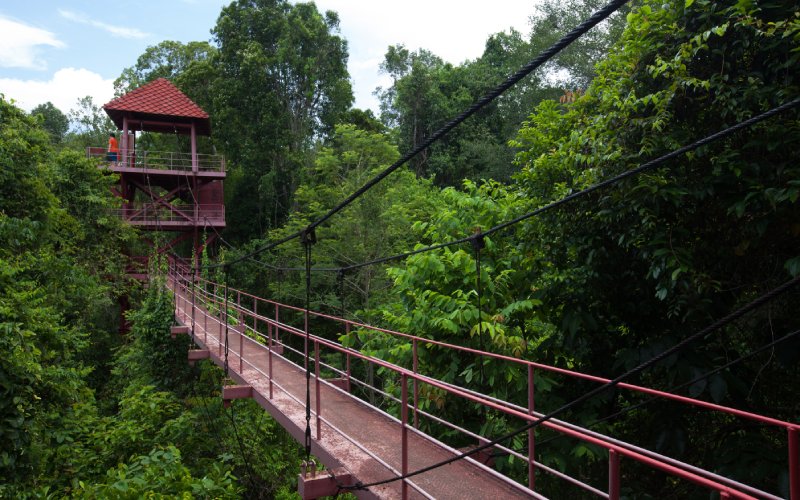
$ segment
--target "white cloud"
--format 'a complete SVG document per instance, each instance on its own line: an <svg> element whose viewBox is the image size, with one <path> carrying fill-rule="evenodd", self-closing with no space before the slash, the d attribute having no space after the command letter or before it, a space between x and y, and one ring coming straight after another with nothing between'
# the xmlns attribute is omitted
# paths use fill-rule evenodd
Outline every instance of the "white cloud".
<svg viewBox="0 0 800 500"><path fill-rule="evenodd" d="M459 64L467 60L474 60L482 55L489 34L505 31L512 27L524 34L529 31L529 17L534 11L537 0L504 0L488 4L485 0L405 0L402 5L386 0L314 0L319 10L335 10L339 14L341 33L348 41L350 60L348 66L354 84L355 106L363 109L368 108L378 113L378 101L372 94L376 87L390 85L392 81L379 73L379 66L389 45L402 44L411 51L423 48L453 64Z"/></svg>
<svg viewBox="0 0 800 500"><path fill-rule="evenodd" d="M28 111L40 104L50 101L65 114L77 105L77 100L88 95L92 97L95 104L100 105L104 104L113 98L113 79L103 79L101 75L85 69L64 68L57 71L49 81L0 78L0 93L5 95L6 100L14 99L17 106Z"/></svg>
<svg viewBox="0 0 800 500"><path fill-rule="evenodd" d="M128 28L114 25L94 20L82 14L59 8L58 13L64 18L71 21L95 27L106 31L110 33L114 36L122 38L137 39L148 38L150 34L134 28Z"/></svg>
<svg viewBox="0 0 800 500"><path fill-rule="evenodd" d="M46 46L61 48L66 45L56 38L54 34L48 31L21 23L5 17L0 17L0 67L11 67L42 70L46 68L45 62L39 58L39 46Z"/></svg>

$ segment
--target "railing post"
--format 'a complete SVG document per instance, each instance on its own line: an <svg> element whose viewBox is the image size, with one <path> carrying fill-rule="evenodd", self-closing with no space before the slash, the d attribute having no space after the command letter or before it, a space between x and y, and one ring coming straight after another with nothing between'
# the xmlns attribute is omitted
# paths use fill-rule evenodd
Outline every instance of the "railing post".
<svg viewBox="0 0 800 500"><path fill-rule="evenodd" d="M800 432L796 429L788 428L789 468L790 490L790 500L800 500Z"/></svg>
<svg viewBox="0 0 800 500"><path fill-rule="evenodd" d="M258 334L257 325L257 319L258 313L257 306L258 302L257 298L253 295L253 314L254 312L253 319L253 329L256 334Z"/></svg>
<svg viewBox="0 0 800 500"><path fill-rule="evenodd" d="M273 335L272 336L273 328L268 322L267 326L268 340L268 366L269 388L269 399L273 399L273 374L272 365ZM277 325L274 329L277 330Z"/></svg>
<svg viewBox="0 0 800 500"><path fill-rule="evenodd" d="M185 310L187 306L188 299L187 295L188 291L188 284L186 279L182 278L181 292L182 294L182 302L183 306L182 309L184 316L188 317Z"/></svg>
<svg viewBox="0 0 800 500"><path fill-rule="evenodd" d="M246 330L246 326L242 318L239 325L241 329L239 333L239 373L242 374L243 372L243 340L244 334Z"/></svg>
<svg viewBox="0 0 800 500"><path fill-rule="evenodd" d="M351 365L350 367L351 357L349 351L346 354L346 386L349 394L351 390ZM346 335L349 337L351 326L349 322L346 322Z"/></svg>
<svg viewBox="0 0 800 500"><path fill-rule="evenodd" d="M609 500L619 500L620 496L620 487L619 464L620 457L618 452L613 449L609 449L609 485L608 490Z"/></svg>
<svg viewBox="0 0 800 500"><path fill-rule="evenodd" d="M279 329L277 328L277 324L280 322L279 317L279 306L276 302L275 305L275 320L276 326L275 331L275 342L280 342L279 333Z"/></svg>
<svg viewBox="0 0 800 500"><path fill-rule="evenodd" d="M314 342L315 358L315 393L316 399L315 403L316 411L316 439L319 440L321 436L321 411L320 388L320 362L319 343L316 339Z"/></svg>
<svg viewBox="0 0 800 500"><path fill-rule="evenodd" d="M309 351L308 338L306 335L304 338L304 356L305 360L304 367L308 371L308 359ZM304 331L307 332L309 331L308 326L308 312L304 310Z"/></svg>
<svg viewBox="0 0 800 500"><path fill-rule="evenodd" d="M535 487L535 428L531 427L528 431L528 486L533 492ZM534 370L532 365L528 365L528 414L533 416L534 412Z"/></svg>
<svg viewBox="0 0 800 500"><path fill-rule="evenodd" d="M407 377L405 373L401 373L401 419L402 431L401 446L402 448L401 453L402 457L401 474L405 476L408 472L408 390ZM408 484L406 479L403 479L402 484L402 496L403 500L408 499Z"/></svg>
<svg viewBox="0 0 800 500"><path fill-rule="evenodd" d="M195 339L195 321L196 299L196 293L195 272L196 271L192 270L191 282L192 288L192 302L191 307L192 305L191 324L191 329L192 343Z"/></svg>
<svg viewBox="0 0 800 500"><path fill-rule="evenodd" d="M419 428L418 413L418 393L419 395L418 379L415 377L413 381L413 422L414 428ZM413 339L412 344L412 368L415 375L418 375L418 344L416 339Z"/></svg>

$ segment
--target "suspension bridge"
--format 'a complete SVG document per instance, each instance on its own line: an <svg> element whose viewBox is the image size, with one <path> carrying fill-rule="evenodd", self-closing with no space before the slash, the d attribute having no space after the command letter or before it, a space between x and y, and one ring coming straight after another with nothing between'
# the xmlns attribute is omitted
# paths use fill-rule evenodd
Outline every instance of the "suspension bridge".
<svg viewBox="0 0 800 500"><path fill-rule="evenodd" d="M189 363L209 360L223 368L230 383L221 389L224 403L251 397L307 449L307 458L298 474L298 488L304 499L350 491L363 498L548 498L539 484L559 482L570 485L580 497L618 499L625 494L648 493L637 490L636 471L648 469L721 498L778 499L782 496L559 418L567 409L610 388L722 415L735 420L769 428L788 453L780 460L788 473L790 500L800 500L800 424L630 383L629 378L798 284L798 278L736 311L634 369L612 379L372 326L310 309L283 304L200 277L200 255L226 225L222 197L226 163L220 155L199 153L196 136L211 134L208 115L165 79L158 79L103 106L122 132L122 148L118 159L101 167L119 176L113 191L124 200L118 215L143 230L172 232L175 239L155 251L169 256L169 270L163 283L174 293L176 323L171 333L191 336L194 348L187 353ZM306 284L310 285L310 252L313 230L625 4L625 0L614 0L512 76L304 230L225 263L206 267L229 267L293 239L302 239L306 249ZM433 349L451 354L455 358L467 356L504 365L527 376L527 401L511 401L442 380L420 369L420 358ZM345 268L340 271L469 242L479 251L482 238L584 195L606 187L800 105L800 100L794 100L505 223L465 238ZM537 437L543 431L603 450L608 480L596 485L537 460ZM446 413L426 399L433 393L441 394L444 402L472 407L477 414L495 414L517 425L517 430L503 436L483 436L459 422L449 421ZM595 388L555 411L543 413L535 392L537 378L554 375L583 384L595 384ZM343 345L338 339L353 332L392 338L409 349L408 364L397 364ZM191 153L140 151L136 147L136 131L190 135ZM525 473L506 474L493 464L497 456L511 456L525 464ZM195 260L190 263L171 254L175 246L191 239ZM141 264L145 259L133 256L130 277L150 280ZM393 384L377 384L367 375L376 373ZM198 236L208 227L216 234L204 242ZM89 148L89 156L104 155L103 148ZM473 443L457 449L445 442ZM318 471L312 453L325 469ZM522 446L512 445L514 436Z"/></svg>
<svg viewBox="0 0 800 500"><path fill-rule="evenodd" d="M298 480L305 498L314 498L361 485L391 481L357 491L370 498L548 498L535 490L537 475L546 474L568 483L592 497L620 499L624 466L629 460L720 494L722 498L782 498L776 495L582 427L553 418L542 425L566 437L601 447L607 452L608 484L592 485L533 460L537 437L533 428L526 432L527 448L523 453L505 444L494 444L486 451L472 454L453 448L420 430L421 422L437 423L480 444L489 440L443 418L430 408L420 409L420 394L433 387L447 394L447 398L460 399L526 424L545 416L535 410L534 390L536 373L553 373L605 385L608 379L520 359L439 342L271 301L197 277L187 264L173 258L167 282L175 296L176 333L191 335L196 348L187 354L191 363L207 358L226 370L230 379L238 384L222 388L223 400L253 398L302 444L307 426L311 432L311 453L325 465L327 471L305 471ZM418 370L418 359L424 349L450 349L454 356L466 354L503 362L528 372L529 405L522 406L427 376ZM400 366L362 353L333 340L306 331L310 322L321 320L334 324L342 334L356 330L397 337L412 346L411 366ZM799 425L699 400L622 382L620 389L665 399L769 426L784 434L789 450L787 469L797 478ZM528 477L525 485L503 475L490 466L493 452L507 453L527 463ZM389 394L354 375L355 364L360 363L359 373L380 369L400 383L399 395ZM399 417L369 402L370 398L388 401L399 411ZM397 481L391 480L431 466L432 470Z"/></svg>

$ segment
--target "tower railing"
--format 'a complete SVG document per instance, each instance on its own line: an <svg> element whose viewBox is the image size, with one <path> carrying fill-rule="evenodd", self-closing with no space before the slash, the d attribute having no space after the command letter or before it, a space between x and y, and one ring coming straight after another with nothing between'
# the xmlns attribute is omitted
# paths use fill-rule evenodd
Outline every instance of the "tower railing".
<svg viewBox="0 0 800 500"><path fill-rule="evenodd" d="M192 154L166 151L137 150L118 153L116 162L109 162L112 166L136 169L145 169L191 171L193 170ZM225 172L225 160L223 155L213 154L197 154L197 164L199 172ZM86 151L87 157L100 158L107 161L107 150L103 147L88 147Z"/></svg>
<svg viewBox="0 0 800 500"><path fill-rule="evenodd" d="M139 223L188 222L201 225L205 223L212 224L225 221L225 206L221 204L188 204L180 205L147 203L131 205L112 210L111 213L133 224Z"/></svg>

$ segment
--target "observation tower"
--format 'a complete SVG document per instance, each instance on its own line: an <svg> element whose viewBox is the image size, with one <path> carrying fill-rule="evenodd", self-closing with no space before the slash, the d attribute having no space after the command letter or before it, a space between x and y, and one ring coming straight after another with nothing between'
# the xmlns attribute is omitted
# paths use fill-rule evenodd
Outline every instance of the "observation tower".
<svg viewBox="0 0 800 500"><path fill-rule="evenodd" d="M119 174L119 182L111 189L124 200L118 215L140 230L172 233L172 237L159 245L145 235L145 240L159 253L169 252L184 241L191 240L196 266L204 248L216 239L216 231L225 227L225 214L223 198L223 181L226 175L224 158L218 154L198 154L198 137L211 135L209 115L165 78L159 78L105 104L103 108L119 130L119 153L117 161L106 161L102 167ZM147 257L133 257L129 275L138 279L145 279ZM166 144L172 141L166 134L173 135L175 147L172 151L150 150L153 144ZM89 155L106 157L106 148L90 148ZM186 139L179 136L189 136L188 152L180 152L181 139L186 150ZM141 133L148 133L147 141ZM137 148L137 141L143 145Z"/></svg>

